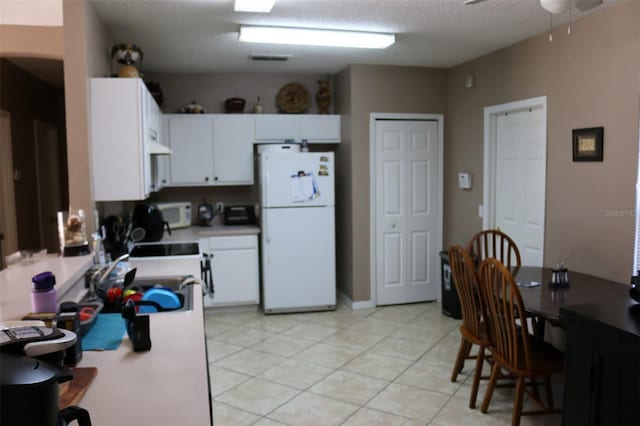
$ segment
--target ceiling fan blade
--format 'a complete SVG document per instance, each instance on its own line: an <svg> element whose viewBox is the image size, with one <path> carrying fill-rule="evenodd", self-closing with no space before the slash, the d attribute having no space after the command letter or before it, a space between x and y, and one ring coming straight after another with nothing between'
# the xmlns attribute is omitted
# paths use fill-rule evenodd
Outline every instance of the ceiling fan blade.
<svg viewBox="0 0 640 426"><path fill-rule="evenodd" d="M470 5L483 2L487 0L464 0L463 4L466 5Z"/></svg>
<svg viewBox="0 0 640 426"><path fill-rule="evenodd" d="M603 1L601 0L576 0L575 5L575 6L579 11L584 12L585 12L591 9L599 6L602 5Z"/></svg>

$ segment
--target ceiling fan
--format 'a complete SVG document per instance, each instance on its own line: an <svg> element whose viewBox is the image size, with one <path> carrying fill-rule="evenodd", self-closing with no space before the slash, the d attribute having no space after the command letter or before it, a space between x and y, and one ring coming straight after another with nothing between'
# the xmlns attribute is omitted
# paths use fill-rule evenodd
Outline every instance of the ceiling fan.
<svg viewBox="0 0 640 426"><path fill-rule="evenodd" d="M553 14L561 13L567 11L573 3L576 8L581 12L585 12L593 8L600 6L603 2L602 0L540 0L540 4L544 9ZM464 0L464 5L470 5L483 2L488 0Z"/></svg>

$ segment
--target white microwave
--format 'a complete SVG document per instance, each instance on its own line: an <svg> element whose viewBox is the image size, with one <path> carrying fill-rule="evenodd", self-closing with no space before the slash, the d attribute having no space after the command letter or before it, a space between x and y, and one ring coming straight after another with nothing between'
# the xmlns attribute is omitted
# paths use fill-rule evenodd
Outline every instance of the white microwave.
<svg viewBox="0 0 640 426"><path fill-rule="evenodd" d="M191 226L191 202L173 202L171 203L158 203L156 207L161 211L164 221L168 222L170 229L186 228Z"/></svg>

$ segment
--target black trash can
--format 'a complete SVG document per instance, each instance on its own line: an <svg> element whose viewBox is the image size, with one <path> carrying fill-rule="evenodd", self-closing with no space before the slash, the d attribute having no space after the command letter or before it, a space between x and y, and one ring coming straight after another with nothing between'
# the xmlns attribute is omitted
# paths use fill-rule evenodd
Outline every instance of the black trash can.
<svg viewBox="0 0 640 426"><path fill-rule="evenodd" d="M442 312L443 314L456 319L461 319L462 317L459 299L454 283L449 262L448 251L440 251L441 263L441 278L442 304Z"/></svg>

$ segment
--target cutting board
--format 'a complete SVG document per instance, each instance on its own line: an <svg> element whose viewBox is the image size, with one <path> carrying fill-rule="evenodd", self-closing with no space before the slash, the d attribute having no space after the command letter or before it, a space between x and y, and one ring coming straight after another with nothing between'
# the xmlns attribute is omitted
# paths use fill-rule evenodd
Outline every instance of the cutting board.
<svg viewBox="0 0 640 426"><path fill-rule="evenodd" d="M79 367L73 369L74 378L71 381L60 384L60 389L59 406L61 410L71 405L78 405L97 374L97 367Z"/></svg>

